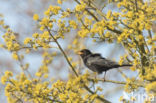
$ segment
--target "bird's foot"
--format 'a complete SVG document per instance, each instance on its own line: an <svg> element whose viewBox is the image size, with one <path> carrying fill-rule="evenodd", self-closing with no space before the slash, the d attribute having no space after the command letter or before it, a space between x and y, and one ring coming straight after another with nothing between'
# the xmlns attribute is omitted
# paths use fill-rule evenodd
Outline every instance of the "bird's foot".
<svg viewBox="0 0 156 103"><path fill-rule="evenodd" d="M104 77L103 82L105 82L105 78Z"/></svg>

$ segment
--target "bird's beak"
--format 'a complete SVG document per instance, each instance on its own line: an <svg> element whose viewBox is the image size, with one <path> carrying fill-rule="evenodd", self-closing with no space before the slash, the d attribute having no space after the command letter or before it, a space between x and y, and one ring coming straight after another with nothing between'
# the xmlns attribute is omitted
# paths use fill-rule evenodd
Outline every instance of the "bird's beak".
<svg viewBox="0 0 156 103"><path fill-rule="evenodd" d="M83 54L83 52L79 51L78 53L79 55Z"/></svg>

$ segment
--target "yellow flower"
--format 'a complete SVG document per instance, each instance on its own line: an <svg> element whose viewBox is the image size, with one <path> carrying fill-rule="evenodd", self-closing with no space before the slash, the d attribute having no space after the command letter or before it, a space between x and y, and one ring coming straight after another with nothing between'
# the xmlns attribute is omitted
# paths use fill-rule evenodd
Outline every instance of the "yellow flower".
<svg viewBox="0 0 156 103"><path fill-rule="evenodd" d="M10 39L11 37L11 40L15 40L16 39L15 35L11 35Z"/></svg>
<svg viewBox="0 0 156 103"><path fill-rule="evenodd" d="M98 92L99 91L103 91L104 90L100 87L97 87Z"/></svg>
<svg viewBox="0 0 156 103"><path fill-rule="evenodd" d="M68 47L68 49L72 49L72 45L69 44Z"/></svg>
<svg viewBox="0 0 156 103"><path fill-rule="evenodd" d="M42 75L42 73L40 72L38 72L35 74L37 77L41 77Z"/></svg>
<svg viewBox="0 0 156 103"><path fill-rule="evenodd" d="M41 22L40 21L40 25L47 26L48 26L49 20L48 18L43 18Z"/></svg>
<svg viewBox="0 0 156 103"><path fill-rule="evenodd" d="M121 56L120 58L119 65L122 65L124 61L124 58Z"/></svg>
<svg viewBox="0 0 156 103"><path fill-rule="evenodd" d="M58 53L54 52L53 51L52 56L56 56L57 54Z"/></svg>
<svg viewBox="0 0 156 103"><path fill-rule="evenodd" d="M117 41L119 44L122 40L122 36L120 36L117 38Z"/></svg>
<svg viewBox="0 0 156 103"><path fill-rule="evenodd" d="M8 50L12 50L13 44L11 41L8 41L6 44L8 48Z"/></svg>
<svg viewBox="0 0 156 103"><path fill-rule="evenodd" d="M1 81L1 83L5 85L5 84L8 80L10 76L11 78L13 76L12 72L8 71L6 71L4 76L2 76Z"/></svg>
<svg viewBox="0 0 156 103"><path fill-rule="evenodd" d="M88 35L89 31L85 29L82 29L82 30L78 32L78 35L82 38L87 37L87 33Z"/></svg>
<svg viewBox="0 0 156 103"><path fill-rule="evenodd" d="M24 43L25 45L31 42L33 40L30 38L26 38L24 41Z"/></svg>
<svg viewBox="0 0 156 103"><path fill-rule="evenodd" d="M44 31L42 35L40 35L40 38L47 40L50 39L50 36L48 31Z"/></svg>
<svg viewBox="0 0 156 103"><path fill-rule="evenodd" d="M75 21L71 20L70 19L69 23L72 28L76 29L77 27L77 25Z"/></svg>
<svg viewBox="0 0 156 103"><path fill-rule="evenodd" d="M48 27L51 28L53 27L53 24L51 23L49 23Z"/></svg>
<svg viewBox="0 0 156 103"><path fill-rule="evenodd" d="M7 81L7 77L6 76L2 76L1 78L1 82L4 86Z"/></svg>
<svg viewBox="0 0 156 103"><path fill-rule="evenodd" d="M142 40L144 39L143 35L139 35L138 37L141 41Z"/></svg>
<svg viewBox="0 0 156 103"><path fill-rule="evenodd" d="M62 15L61 18L64 18L70 15L69 12L64 11L63 13L62 11Z"/></svg>
<svg viewBox="0 0 156 103"><path fill-rule="evenodd" d="M146 89L149 93L151 91L155 91L156 89L156 82L151 82L153 83L149 83L146 85Z"/></svg>
<svg viewBox="0 0 156 103"><path fill-rule="evenodd" d="M39 34L38 33L34 33L32 36L32 37L37 38L38 38Z"/></svg>
<svg viewBox="0 0 156 103"><path fill-rule="evenodd" d="M78 39L75 39L73 42L74 46L75 45L78 43Z"/></svg>
<svg viewBox="0 0 156 103"><path fill-rule="evenodd" d="M37 47L34 43L33 48L35 50L37 50Z"/></svg>
<svg viewBox="0 0 156 103"><path fill-rule="evenodd" d="M42 26L40 27L40 31L43 31L45 28L46 27Z"/></svg>
<svg viewBox="0 0 156 103"><path fill-rule="evenodd" d="M81 3L81 5L78 5L75 7L76 11L80 11L79 12L84 10L86 6L86 4L85 3Z"/></svg>
<svg viewBox="0 0 156 103"><path fill-rule="evenodd" d="M60 100L65 101L67 97L65 94L61 94L60 92L59 96Z"/></svg>
<svg viewBox="0 0 156 103"><path fill-rule="evenodd" d="M17 53L13 53L12 55L13 59L18 60L18 56Z"/></svg>
<svg viewBox="0 0 156 103"><path fill-rule="evenodd" d="M0 20L0 25L3 25L4 24L4 20Z"/></svg>
<svg viewBox="0 0 156 103"><path fill-rule="evenodd" d="M132 11L128 11L127 16L131 18L133 17L133 12Z"/></svg>
<svg viewBox="0 0 156 103"><path fill-rule="evenodd" d="M0 44L0 48L3 48L5 46L2 44Z"/></svg>
<svg viewBox="0 0 156 103"><path fill-rule="evenodd" d="M147 23L145 25L145 29L150 30L151 29L151 25Z"/></svg>
<svg viewBox="0 0 156 103"><path fill-rule="evenodd" d="M59 13L59 9L60 10L62 9L58 6L54 6L50 5L49 8L50 12L51 10L55 15Z"/></svg>
<svg viewBox="0 0 156 103"><path fill-rule="evenodd" d="M107 19L109 19L112 13L112 12L113 11L109 10L106 16Z"/></svg>
<svg viewBox="0 0 156 103"><path fill-rule="evenodd" d="M36 22L39 18L40 17L36 14L34 14L33 18Z"/></svg>
<svg viewBox="0 0 156 103"><path fill-rule="evenodd" d="M90 19L86 17L84 20L84 23L87 25L91 25L92 24L92 20L90 20Z"/></svg>
<svg viewBox="0 0 156 103"><path fill-rule="evenodd" d="M8 71L6 71L5 74L5 76L9 77L13 76L12 72Z"/></svg>
<svg viewBox="0 0 156 103"><path fill-rule="evenodd" d="M91 100L94 100L97 96L97 94L92 94L94 95L91 95L90 99L91 97Z"/></svg>
<svg viewBox="0 0 156 103"><path fill-rule="evenodd" d="M16 50L19 49L20 45L18 43L14 43L14 45L13 45Z"/></svg>
<svg viewBox="0 0 156 103"><path fill-rule="evenodd" d="M12 87L12 85L11 84L7 84L5 90L5 91L9 91ZM10 95L5 95L8 96ZM6 92L6 94L7 94L7 93Z"/></svg>
<svg viewBox="0 0 156 103"><path fill-rule="evenodd" d="M75 68L77 64L76 62L72 62L72 66Z"/></svg>
<svg viewBox="0 0 156 103"><path fill-rule="evenodd" d="M68 57L68 60L71 61L72 61L72 57Z"/></svg>
<svg viewBox="0 0 156 103"><path fill-rule="evenodd" d="M30 49L26 49L25 52L26 54L30 53Z"/></svg>
<svg viewBox="0 0 156 103"><path fill-rule="evenodd" d="M45 73L44 78L48 78L48 76L50 75L46 74Z"/></svg>
<svg viewBox="0 0 156 103"><path fill-rule="evenodd" d="M57 0L58 4L62 4L62 0Z"/></svg>
<svg viewBox="0 0 156 103"><path fill-rule="evenodd" d="M48 10L43 13L47 16L50 16L50 9L48 9Z"/></svg>
<svg viewBox="0 0 156 103"><path fill-rule="evenodd" d="M134 71L137 69L133 66L129 68L133 71Z"/></svg>

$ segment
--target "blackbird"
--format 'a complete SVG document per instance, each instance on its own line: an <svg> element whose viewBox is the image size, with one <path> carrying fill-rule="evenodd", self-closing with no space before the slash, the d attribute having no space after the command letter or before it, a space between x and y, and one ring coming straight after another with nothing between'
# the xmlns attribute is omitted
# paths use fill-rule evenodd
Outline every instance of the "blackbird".
<svg viewBox="0 0 156 103"><path fill-rule="evenodd" d="M120 67L129 66L133 66L129 64L127 64L119 65L118 63L111 60L109 60L101 56L102 55L97 53L93 54L90 50L86 49L84 49L78 52L79 56L80 55L83 60L84 64L91 70L98 73L99 74L103 73L104 71L106 76L106 71L110 70L111 69Z"/></svg>

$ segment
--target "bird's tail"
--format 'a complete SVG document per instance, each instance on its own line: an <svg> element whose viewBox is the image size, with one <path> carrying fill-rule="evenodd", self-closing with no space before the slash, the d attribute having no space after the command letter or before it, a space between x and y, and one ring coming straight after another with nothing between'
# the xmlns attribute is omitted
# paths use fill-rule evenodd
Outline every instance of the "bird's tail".
<svg viewBox="0 0 156 103"><path fill-rule="evenodd" d="M120 65L120 67L129 66L133 66L130 64L124 64Z"/></svg>
<svg viewBox="0 0 156 103"><path fill-rule="evenodd" d="M133 66L130 64L125 64L119 65L120 64L116 65L115 65L109 69L113 68L117 68L127 66Z"/></svg>

